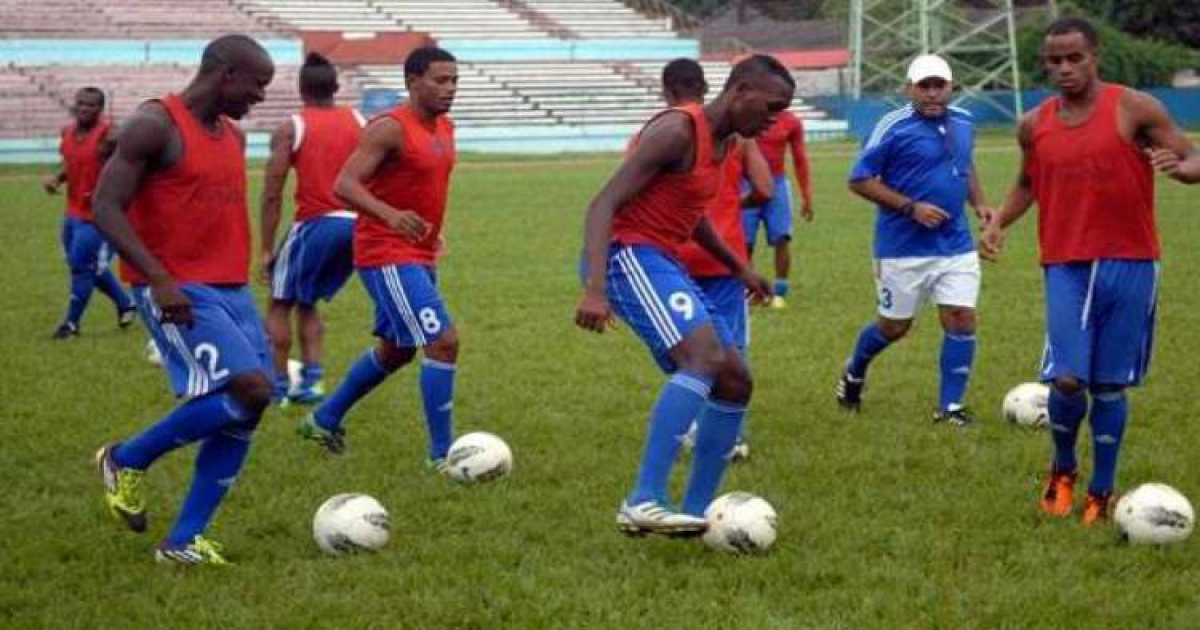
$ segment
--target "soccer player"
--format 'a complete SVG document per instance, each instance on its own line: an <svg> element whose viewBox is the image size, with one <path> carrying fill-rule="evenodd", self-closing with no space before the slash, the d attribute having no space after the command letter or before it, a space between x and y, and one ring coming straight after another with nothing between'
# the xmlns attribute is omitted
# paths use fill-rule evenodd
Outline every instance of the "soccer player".
<svg viewBox="0 0 1200 630"><path fill-rule="evenodd" d="M48 194L56 194L63 183L67 183L67 206L61 230L61 240L71 275L69 306L65 318L52 335L52 339L69 339L80 335L80 322L95 287L99 288L116 305L118 326L126 329L133 321L136 310L133 303L110 268L113 253L93 223L92 197L102 166L112 152L111 124L103 115L105 94L97 87L83 87L76 92L72 112L75 122L62 128L60 141L61 167L57 173L44 179L43 186Z"/></svg>
<svg viewBox="0 0 1200 630"><path fill-rule="evenodd" d="M707 210L707 216L714 229L740 260L748 263L741 213L742 203L762 203L772 195L772 178L767 164L754 141L734 136L724 158L721 175L721 187ZM749 340L748 304L743 283L731 274L734 272L693 241L681 247L678 253L679 260L713 307L712 314L723 322L731 334L737 350L744 358ZM662 73L663 95L669 107L679 107L691 104L702 105L709 89L701 65L693 59L679 58L667 63ZM731 461L741 461L749 456L749 445L740 434L729 456ZM740 191L744 172L752 187L744 200ZM693 423L684 446L694 447L697 425Z"/></svg>
<svg viewBox="0 0 1200 630"><path fill-rule="evenodd" d="M769 166L773 180L773 191L768 201L744 210L743 217L747 252L752 256L760 224L765 229L767 244L773 248L775 277L770 305L775 308L784 308L789 290L789 277L791 265L790 244L792 237L792 210L791 191L785 165L785 156L790 149L796 179L801 192L801 216L807 223L813 219L813 213L810 174L805 148L805 134L802 122L789 111L781 112L773 126L754 140Z"/></svg>
<svg viewBox="0 0 1200 630"><path fill-rule="evenodd" d="M948 105L952 92L952 74L948 63L936 55L918 55L907 70L909 104L882 117L866 141L850 173L850 190L877 205L874 249L878 320L863 328L837 385L836 398L841 407L857 412L869 362L908 332L920 303L929 298L938 306L941 325L944 331L940 361L941 380L938 406L933 420L964 428L974 420L963 402L975 352L975 310L980 284L979 262L964 205L969 201L981 221L990 216L973 161L974 126L968 111Z"/></svg>
<svg viewBox="0 0 1200 630"><path fill-rule="evenodd" d="M586 227L587 282L574 321L584 329L603 333L615 311L645 342L661 368L670 375L652 411L644 453L636 483L615 517L619 529L628 534L697 535L705 530L704 510L715 495L741 428L752 387L749 372L724 322L713 317L711 305L677 260L679 248L693 238L762 300L770 296L769 285L724 243L704 214L719 190L724 155L734 144L735 133L750 138L764 131L791 102L795 84L785 68L770 56L754 55L736 64L722 93L709 105L688 104L659 113L646 124L632 150L588 207ZM693 419L699 420L692 470L679 512L667 503L667 480L683 437Z"/></svg>
<svg viewBox="0 0 1200 630"><path fill-rule="evenodd" d="M335 178L356 146L364 120L355 109L336 106L333 99L339 88L335 67L319 53L308 53L299 75L299 90L305 107L280 125L271 138L271 155L266 165L260 220L262 275L270 282L271 296L266 325L274 348L275 397L282 405L290 401L307 404L319 402L324 397L322 356L324 326L317 308L318 301L332 299L353 272L352 248L355 216L334 193ZM295 219L283 242L275 249L275 238L280 219L283 192L290 167L296 169ZM297 391L289 391L287 363L291 345L291 313L296 310L301 359L301 379Z"/></svg>
<svg viewBox="0 0 1200 630"><path fill-rule="evenodd" d="M1084 526L1110 518L1117 463L1128 414L1125 388L1139 385L1149 366L1157 296L1160 251L1154 212L1154 169L1182 183L1200 183L1200 155L1156 99L1145 93L1098 79L1099 37L1095 26L1083 19L1070 16L1048 26L1042 46L1042 63L1059 93L1023 116L1017 134L1023 157L1020 173L1004 204L982 235L981 250L989 258L1000 253L1006 227L1022 217L1032 203L1037 203L1040 257L1045 283L1047 339L1040 377L1051 384L1049 403L1053 458L1039 507L1048 514L1065 518L1073 509L1077 465L1075 446L1082 419L1090 412L1094 465L1082 516Z"/></svg>
<svg viewBox="0 0 1200 630"><path fill-rule="evenodd" d="M354 236L354 263L375 306L374 333L379 342L353 364L342 383L319 407L301 421L299 432L334 454L344 451L344 417L352 406L394 372L411 362L419 348L424 353L419 380L429 438L429 466L440 473L446 470L445 458L451 442L453 393L459 344L457 330L437 289L435 270L447 201L450 177L456 158L452 123L448 116L456 91L458 75L455 57L439 47L427 47L415 49L405 61L405 80L409 95L408 102L372 120L365 129L358 147L340 172L335 192L359 213Z"/></svg>
<svg viewBox="0 0 1200 630"><path fill-rule="evenodd" d="M144 490L145 471L160 457L184 445L200 442L192 484L175 524L155 552L159 562L226 564L221 546L202 535L242 467L261 414L270 401L272 384L268 341L248 287L251 249L243 136L234 122L262 99L275 70L268 53L250 37L229 34L206 45L197 74L182 92L144 103L118 133L116 151L102 175L95 199L97 225L122 256L122 273L132 286L140 315L163 354L171 385L182 404L144 432L101 448L96 456L110 510L136 532L145 531L147 524Z"/></svg>

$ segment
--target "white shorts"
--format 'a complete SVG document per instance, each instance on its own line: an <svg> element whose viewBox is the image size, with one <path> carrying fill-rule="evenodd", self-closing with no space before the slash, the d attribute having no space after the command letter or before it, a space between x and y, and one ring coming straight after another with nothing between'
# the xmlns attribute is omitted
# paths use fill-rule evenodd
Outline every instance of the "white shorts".
<svg viewBox="0 0 1200 630"><path fill-rule="evenodd" d="M930 297L936 305L975 308L979 293L981 276L979 258L975 251L952 256L889 258L874 259L874 267L879 313L884 318L902 320L912 319L925 299Z"/></svg>

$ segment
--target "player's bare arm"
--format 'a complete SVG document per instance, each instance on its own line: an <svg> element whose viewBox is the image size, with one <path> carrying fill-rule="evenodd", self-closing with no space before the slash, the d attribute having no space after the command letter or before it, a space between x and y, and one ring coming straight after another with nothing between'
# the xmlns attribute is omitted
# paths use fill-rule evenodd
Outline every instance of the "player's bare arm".
<svg viewBox="0 0 1200 630"><path fill-rule="evenodd" d="M335 184L335 193L357 211L376 217L414 243L423 240L430 230L430 224L413 211L395 208L379 199L368 190L365 183L386 159L397 159L403 148L403 132L400 123L389 117L384 117L370 123L365 129L357 148L344 165Z"/></svg>
<svg viewBox="0 0 1200 630"><path fill-rule="evenodd" d="M592 201L588 208L585 229L585 252L588 270L584 295L577 309L575 321L582 328L601 333L613 318L606 294L607 251L611 240L612 220L617 210L649 184L657 175L675 171L691 163L694 130L686 114L675 112L665 114L649 124L640 137L638 144Z"/></svg>
<svg viewBox="0 0 1200 630"><path fill-rule="evenodd" d="M1031 182L1027 174L1027 168L1032 145L1032 134L1038 110L1036 108L1023 116L1018 126L1017 137L1022 156L1016 181L1009 191L1004 203L987 224L980 238L979 247L981 256L988 260L996 260L1002 248L1004 239L1004 229L1023 216L1032 204L1034 200Z"/></svg>
<svg viewBox="0 0 1200 630"><path fill-rule="evenodd" d="M946 211L933 204L912 199L888 186L878 177L852 181L849 185L851 191L872 202L886 208L909 217L926 228L936 228L950 217Z"/></svg>
<svg viewBox="0 0 1200 630"><path fill-rule="evenodd" d="M990 222L996 211L995 209L988 204L978 176L977 168L973 163L968 182L968 201L975 211L976 215L980 222L980 230Z"/></svg>
<svg viewBox="0 0 1200 630"><path fill-rule="evenodd" d="M270 155L265 167L263 189L260 200L260 256L261 276L264 282L268 281L273 267L276 235L281 216L283 194L289 170L292 164L292 147L295 136L294 124L290 119L283 122L272 135L270 142Z"/></svg>
<svg viewBox="0 0 1200 630"><path fill-rule="evenodd" d="M162 322L187 325L192 322L191 303L179 290L170 274L157 258L149 252L140 238L132 229L125 214L144 176L151 170L167 161L173 130L169 117L160 104L150 103L142 107L126 124L117 137L116 150L102 171L93 200L96 225L125 261L140 270L148 280L155 305L162 311Z"/></svg>
<svg viewBox="0 0 1200 630"><path fill-rule="evenodd" d="M710 221L706 215L701 220L693 233L693 238L700 246L711 254L731 271L747 288L751 293L756 303L762 303L769 299L772 295L770 284L760 275L738 258L712 226Z"/></svg>
<svg viewBox="0 0 1200 630"><path fill-rule="evenodd" d="M773 194L774 185L769 165L758 147L757 142L739 137L737 141L743 150L743 171L746 179L750 184L750 189L742 198L740 203L741 207L756 207L766 204Z"/></svg>
<svg viewBox="0 0 1200 630"><path fill-rule="evenodd" d="M1189 184L1200 182L1200 153L1174 122L1163 105L1151 95L1135 90L1126 90L1120 104L1123 120L1121 125L1132 129L1134 138L1141 138L1147 141L1147 156L1152 166L1158 171L1175 180Z"/></svg>
<svg viewBox="0 0 1200 630"><path fill-rule="evenodd" d="M802 124L796 124L789 139L790 148L796 180L801 194L801 216L805 222L811 222L813 218L813 208L811 190L811 181L810 168L805 147L804 130Z"/></svg>

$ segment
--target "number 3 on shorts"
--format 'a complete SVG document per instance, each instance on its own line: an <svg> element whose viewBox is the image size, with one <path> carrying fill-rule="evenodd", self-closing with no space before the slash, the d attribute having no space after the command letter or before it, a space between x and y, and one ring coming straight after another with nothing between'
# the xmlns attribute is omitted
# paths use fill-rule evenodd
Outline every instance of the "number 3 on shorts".
<svg viewBox="0 0 1200 630"><path fill-rule="evenodd" d="M442 326L436 312L433 308L423 308L417 313L422 327L427 334L436 334L441 330Z"/></svg>
<svg viewBox="0 0 1200 630"><path fill-rule="evenodd" d="M692 298L687 293L681 292L677 292L670 295L668 299L668 303L671 309L683 316L685 321L690 321L694 315L694 304Z"/></svg>
<svg viewBox="0 0 1200 630"><path fill-rule="evenodd" d="M878 301L880 307L886 309L892 308L893 304L893 298L891 290L885 287L880 289Z"/></svg>

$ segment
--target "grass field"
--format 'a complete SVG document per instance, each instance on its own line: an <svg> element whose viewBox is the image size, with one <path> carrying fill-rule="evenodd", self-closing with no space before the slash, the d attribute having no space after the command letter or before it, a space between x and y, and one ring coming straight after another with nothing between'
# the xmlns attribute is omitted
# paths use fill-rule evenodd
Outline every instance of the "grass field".
<svg viewBox="0 0 1200 630"><path fill-rule="evenodd" d="M133 432L173 407L162 374L142 358L144 334L117 331L110 306L98 296L86 316L83 338L62 344L48 340L66 302L67 275L57 244L61 199L45 197L29 169L13 169L0 178L0 259L8 273L0 321L3 355L0 408L4 429L0 474L0 627L554 627L871 628L1196 627L1200 616L1200 548L1195 541L1167 549L1121 547L1110 529L1085 531L1074 521L1048 522L1033 505L1050 451L1047 434L1014 428L999 418L999 401L1009 386L1034 377L1042 340L1041 285L1031 217L1013 230L1004 262L986 267L980 314L980 348L968 397L983 421L969 432L931 425L939 334L931 311L923 314L909 338L875 364L863 414L847 419L832 402L833 381L857 331L874 313L869 259L871 211L844 190L850 145L822 145L813 155L817 220L797 230L791 308L754 313L751 356L757 387L749 421L753 458L731 470L724 487L763 494L781 514L781 538L767 557L727 558L690 541L624 539L614 531L612 516L635 471L646 415L663 378L627 328L598 338L576 330L571 321L579 292L574 270L584 206L614 166L613 158L463 161L455 174L442 287L463 336L455 415L459 432L484 428L506 437L516 456L514 475L488 487L457 487L423 471L425 440L414 370L399 373L352 412L348 455L331 460L292 434L302 410L270 411L261 426L249 463L212 529L238 567L181 571L154 565L150 551L173 519L190 473L192 450L166 456L150 474L151 531L141 537L122 531L104 515L90 456L101 443ZM1159 214L1165 254L1155 366L1147 386L1134 392L1119 485L1161 480L1200 500L1200 404L1190 393L1200 380L1200 295L1194 271L1200 264L1196 189L1161 183ZM323 558L310 538L311 515L324 498L348 490L378 497L392 513L393 541L381 554L343 559ZM369 304L356 281L326 309L331 384L369 343ZM983 145L977 158L989 197L998 204L1016 165L1008 140Z"/></svg>

